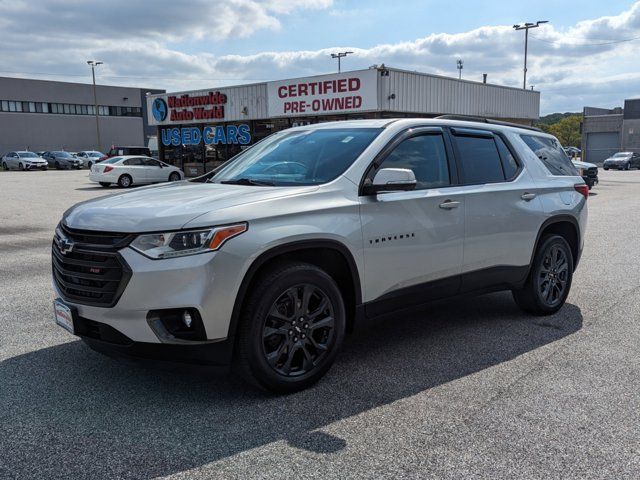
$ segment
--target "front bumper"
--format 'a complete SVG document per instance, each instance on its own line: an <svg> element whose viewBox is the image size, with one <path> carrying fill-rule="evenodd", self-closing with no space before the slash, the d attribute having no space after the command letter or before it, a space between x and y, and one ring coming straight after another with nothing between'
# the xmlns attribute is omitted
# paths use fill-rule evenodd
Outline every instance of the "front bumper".
<svg viewBox="0 0 640 480"><path fill-rule="evenodd" d="M599 183L598 177L594 177L586 175L585 174L582 178L589 188L591 188Z"/></svg>
<svg viewBox="0 0 640 480"><path fill-rule="evenodd" d="M205 332L206 339L202 346L227 340L237 291L241 279L239 275L243 270L243 260L236 255L225 254L221 251L161 260L151 260L127 246L118 251L130 270L128 283L114 306L110 307L89 305L66 298L53 281L55 293L68 305L76 309L78 317L111 327L135 344L155 344L162 347L179 344L185 345L184 341L174 341L162 338L151 328L148 318L150 310L195 309L199 313ZM82 336L82 329L77 333Z"/></svg>
<svg viewBox="0 0 640 480"><path fill-rule="evenodd" d="M185 345L164 344L141 342L136 342L106 324L93 321L77 316L74 320L74 327L77 335L94 350L112 357L142 362L149 361L164 363L176 363L190 365L226 366L231 363L233 347L233 341L225 340L203 344Z"/></svg>
<svg viewBox="0 0 640 480"><path fill-rule="evenodd" d="M25 164L25 168L29 170L44 169L48 168L48 164L45 162L43 163L27 163Z"/></svg>

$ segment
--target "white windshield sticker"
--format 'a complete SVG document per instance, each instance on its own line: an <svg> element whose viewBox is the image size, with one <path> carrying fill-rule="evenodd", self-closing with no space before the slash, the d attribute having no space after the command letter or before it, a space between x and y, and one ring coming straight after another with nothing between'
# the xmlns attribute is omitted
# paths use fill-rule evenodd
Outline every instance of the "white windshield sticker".
<svg viewBox="0 0 640 480"><path fill-rule="evenodd" d="M352 136L349 136L345 137L342 141L342 143L347 143L351 141L354 137Z"/></svg>

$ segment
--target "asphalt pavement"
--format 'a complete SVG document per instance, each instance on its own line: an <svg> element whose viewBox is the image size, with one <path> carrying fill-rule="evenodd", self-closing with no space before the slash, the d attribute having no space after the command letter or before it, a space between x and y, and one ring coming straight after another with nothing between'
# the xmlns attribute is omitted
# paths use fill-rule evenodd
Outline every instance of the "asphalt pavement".
<svg viewBox="0 0 640 480"><path fill-rule="evenodd" d="M521 313L506 292L460 301L441 302L411 314L393 315L359 327L347 340L335 366L321 382L309 390L285 397L259 393L211 371L173 372L132 366L97 354L53 323L50 271L50 245L54 227L65 210L76 202L119 191L88 183L87 172L0 172L0 478L323 478L573 478L640 479L640 271L640 171L601 171L601 182L589 198L589 224L584 253L566 306L553 317L534 317Z"/></svg>

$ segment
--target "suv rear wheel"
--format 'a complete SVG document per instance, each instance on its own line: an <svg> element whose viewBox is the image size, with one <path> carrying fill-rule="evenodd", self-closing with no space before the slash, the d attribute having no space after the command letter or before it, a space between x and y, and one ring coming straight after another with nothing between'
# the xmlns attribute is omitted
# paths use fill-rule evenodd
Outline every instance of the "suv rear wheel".
<svg viewBox="0 0 640 480"><path fill-rule="evenodd" d="M245 303L239 327L235 366L244 379L257 386L276 393L288 393L304 389L316 382L326 373L334 361L344 338L346 320L344 304L340 290L333 279L325 272L314 265L303 263L283 263L272 268L262 276L252 288Z"/></svg>
<svg viewBox="0 0 640 480"><path fill-rule="evenodd" d="M513 291L513 297L519 307L528 312L538 315L547 315L555 313L564 305L571 286L573 273L573 258L570 246L562 236L556 235L548 235L543 237L540 245L536 252L529 276L523 288Z"/></svg>

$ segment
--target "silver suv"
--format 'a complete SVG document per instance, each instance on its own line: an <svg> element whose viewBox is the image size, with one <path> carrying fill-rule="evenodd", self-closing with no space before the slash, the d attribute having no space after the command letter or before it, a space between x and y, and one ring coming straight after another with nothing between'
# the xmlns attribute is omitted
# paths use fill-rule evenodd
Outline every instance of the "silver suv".
<svg viewBox="0 0 640 480"><path fill-rule="evenodd" d="M94 348L107 354L167 361L231 366L247 380L270 391L289 392L305 388L323 376L335 359L346 332L359 322L437 299L471 293L511 290L518 305L531 314L551 315L564 305L582 249L587 213L588 189L555 138L534 129L493 122L474 122L441 118L347 121L300 127L275 133L238 155L214 174L199 179L148 187L80 203L66 212L56 230L52 250L56 321Z"/></svg>

